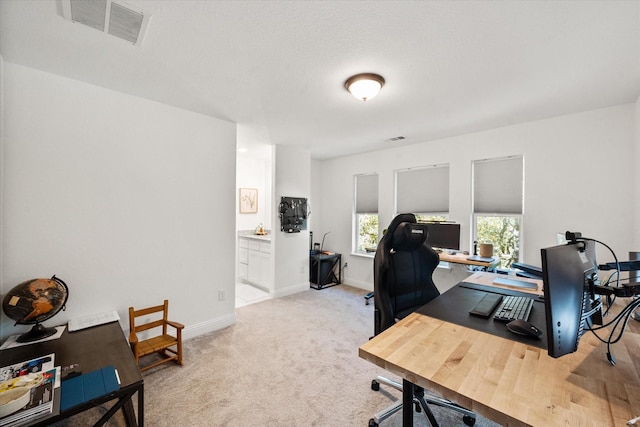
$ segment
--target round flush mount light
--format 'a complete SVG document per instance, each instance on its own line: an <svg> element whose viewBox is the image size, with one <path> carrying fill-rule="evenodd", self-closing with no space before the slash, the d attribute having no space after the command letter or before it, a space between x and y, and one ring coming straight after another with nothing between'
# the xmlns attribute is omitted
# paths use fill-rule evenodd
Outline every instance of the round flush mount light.
<svg viewBox="0 0 640 427"><path fill-rule="evenodd" d="M383 77L377 74L369 73L361 73L353 76L346 80L345 84L345 88L357 99L364 101L371 99L376 96L384 85L385 81Z"/></svg>

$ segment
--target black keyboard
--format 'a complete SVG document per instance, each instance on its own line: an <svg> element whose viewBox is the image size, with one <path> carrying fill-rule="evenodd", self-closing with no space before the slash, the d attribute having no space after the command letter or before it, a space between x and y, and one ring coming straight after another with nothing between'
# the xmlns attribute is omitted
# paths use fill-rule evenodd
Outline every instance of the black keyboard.
<svg viewBox="0 0 640 427"><path fill-rule="evenodd" d="M531 310L533 305L534 299L530 297L520 296L505 296L494 317L495 320L506 321L510 321L520 319L528 321Z"/></svg>

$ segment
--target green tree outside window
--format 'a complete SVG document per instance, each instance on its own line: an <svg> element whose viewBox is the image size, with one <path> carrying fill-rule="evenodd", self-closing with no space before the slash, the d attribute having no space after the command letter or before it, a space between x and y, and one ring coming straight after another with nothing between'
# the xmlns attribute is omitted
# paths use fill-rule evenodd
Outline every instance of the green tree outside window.
<svg viewBox="0 0 640 427"><path fill-rule="evenodd" d="M510 268L513 262L519 261L520 235L520 216L476 216L476 238L479 243L493 243L494 257L500 258L500 267L505 268Z"/></svg>
<svg viewBox="0 0 640 427"><path fill-rule="evenodd" d="M357 217L358 223L357 252L360 252L364 253L376 248L379 241L378 232L378 214L358 214Z"/></svg>

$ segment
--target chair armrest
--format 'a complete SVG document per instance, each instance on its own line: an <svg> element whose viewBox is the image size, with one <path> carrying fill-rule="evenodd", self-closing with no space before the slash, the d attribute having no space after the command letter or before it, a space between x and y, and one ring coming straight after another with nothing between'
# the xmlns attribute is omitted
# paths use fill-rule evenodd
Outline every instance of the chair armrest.
<svg viewBox="0 0 640 427"><path fill-rule="evenodd" d="M180 330L184 328L184 325L178 322L171 321L167 321L167 324L173 327L178 330Z"/></svg>
<svg viewBox="0 0 640 427"><path fill-rule="evenodd" d="M129 337L129 343L133 345L136 345L138 342L138 338L135 332L130 332Z"/></svg>

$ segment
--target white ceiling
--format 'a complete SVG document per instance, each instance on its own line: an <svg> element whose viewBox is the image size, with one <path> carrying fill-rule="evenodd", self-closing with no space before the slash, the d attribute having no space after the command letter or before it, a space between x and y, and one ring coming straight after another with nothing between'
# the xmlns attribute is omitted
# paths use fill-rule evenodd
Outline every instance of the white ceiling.
<svg viewBox="0 0 640 427"><path fill-rule="evenodd" d="M143 43L139 47L91 28L64 20L60 0L0 0L0 52L4 60L239 123L239 145L270 144L296 144L310 149L313 158L328 158L429 140L635 101L640 94L640 1L182 1L126 1L130 5L152 15ZM352 73L373 72L383 75L387 83L376 98L362 104L345 91L343 83ZM385 141L398 135L408 138L402 142Z"/></svg>

